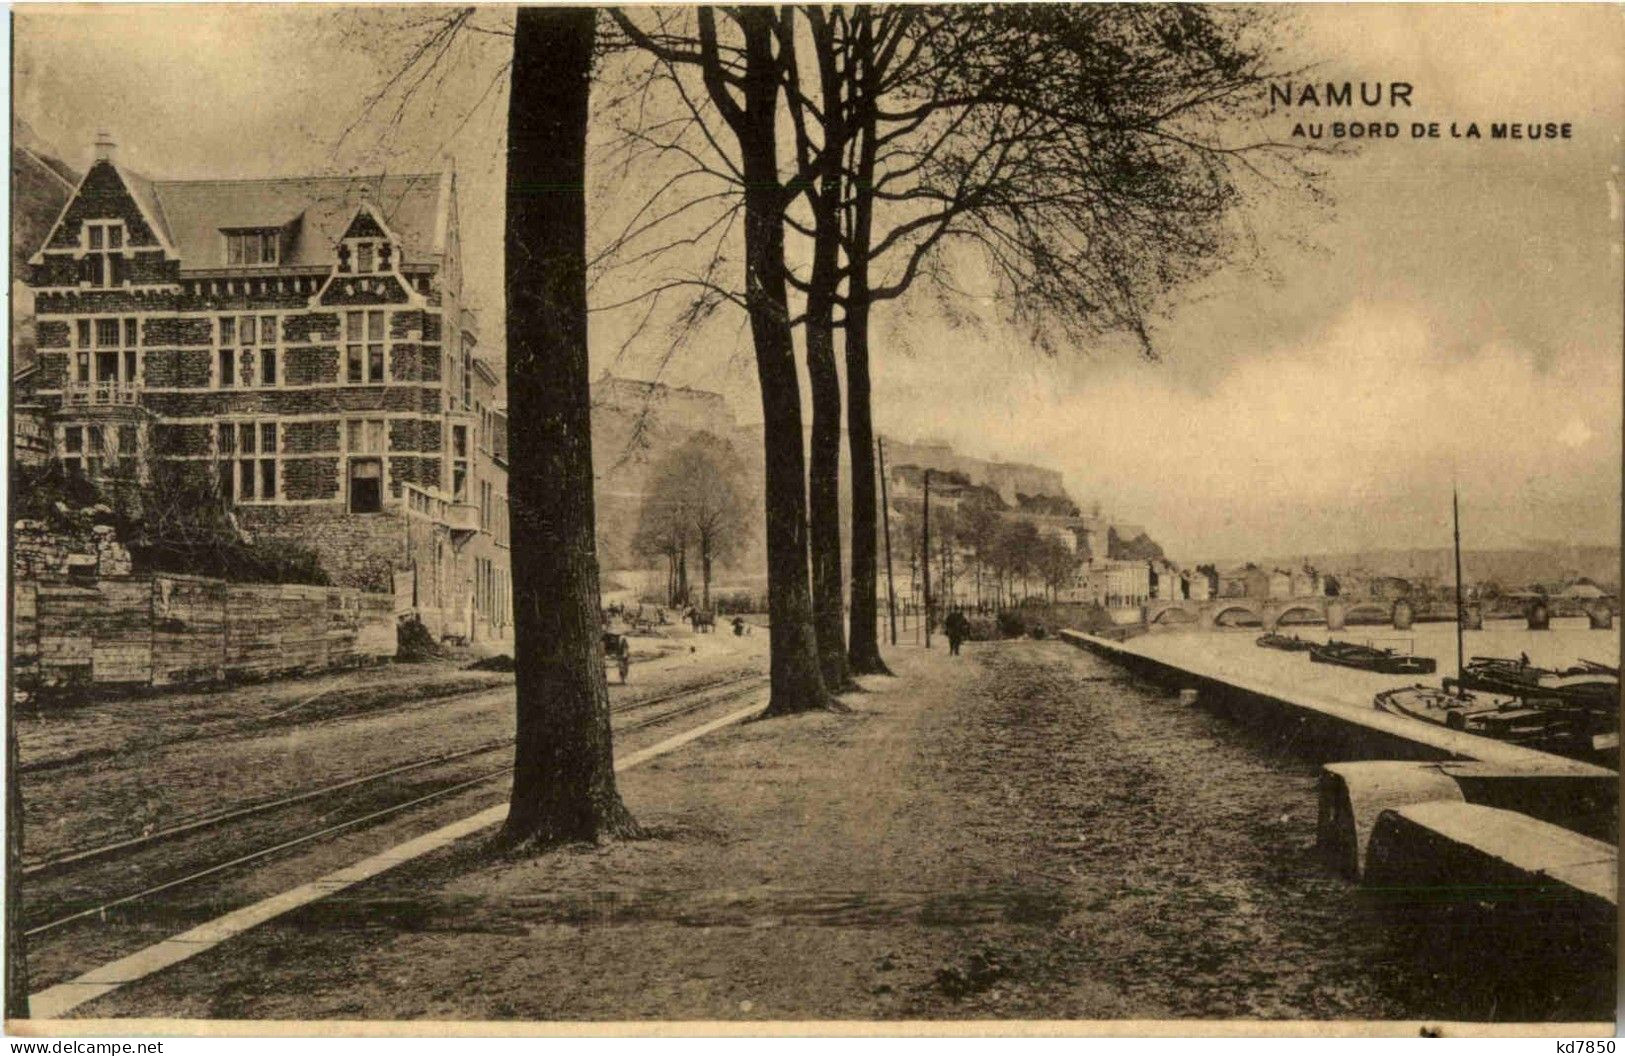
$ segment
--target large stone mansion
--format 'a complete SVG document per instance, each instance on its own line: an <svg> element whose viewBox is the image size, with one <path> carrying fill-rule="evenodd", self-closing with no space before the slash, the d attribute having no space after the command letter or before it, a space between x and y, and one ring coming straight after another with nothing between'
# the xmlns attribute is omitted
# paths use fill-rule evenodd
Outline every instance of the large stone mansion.
<svg viewBox="0 0 1625 1056"><path fill-rule="evenodd" d="M506 421L501 368L481 357L474 317L464 309L455 177L451 173L232 180L153 181L118 164L108 138L100 138L95 159L30 262L26 279L35 296L37 362L14 382L20 430L42 438L47 455L95 479L119 468L145 479L161 460L204 463L247 532L301 541L314 548L335 583L397 594L398 608L414 609L436 635L472 639L507 637L509 624Z"/></svg>

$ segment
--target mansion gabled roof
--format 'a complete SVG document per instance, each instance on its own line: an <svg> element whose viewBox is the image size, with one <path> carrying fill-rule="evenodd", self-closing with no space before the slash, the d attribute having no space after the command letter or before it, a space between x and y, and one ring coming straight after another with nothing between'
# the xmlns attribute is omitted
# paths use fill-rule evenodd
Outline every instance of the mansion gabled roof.
<svg viewBox="0 0 1625 1056"><path fill-rule="evenodd" d="M278 229L281 235L278 267L330 266L336 261L339 242L358 224L399 241L402 264L439 264L452 238L453 178L450 172L411 174L216 180L155 180L105 157L95 162L76 186L31 261L38 264L46 253L78 249L79 224L102 217L123 219L129 227L129 248L161 248L170 259L179 259L183 272L228 268L226 232Z"/></svg>
<svg viewBox="0 0 1625 1056"><path fill-rule="evenodd" d="M403 263L437 263L445 248L450 174L431 174L229 180L152 181L150 187L157 206L158 218L186 270L227 267L222 229L286 228L291 235L282 266L327 265L335 260L335 248L364 206L369 206L402 244ZM138 199L140 178L130 180L126 171L127 183Z"/></svg>

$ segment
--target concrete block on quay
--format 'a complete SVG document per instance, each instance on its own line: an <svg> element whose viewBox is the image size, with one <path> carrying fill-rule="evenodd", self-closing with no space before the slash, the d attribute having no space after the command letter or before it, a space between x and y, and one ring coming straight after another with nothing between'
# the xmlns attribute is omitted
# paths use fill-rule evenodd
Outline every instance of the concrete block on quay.
<svg viewBox="0 0 1625 1056"><path fill-rule="evenodd" d="M1481 1006L1487 1018L1536 1018L1540 1007L1571 1000L1586 1008L1612 1009L1617 1001L1617 851L1611 845L1519 813L1476 804L1434 801L1382 811L1373 830L1360 899L1385 925L1389 956L1419 977L1441 980L1454 993Z"/></svg>
<svg viewBox="0 0 1625 1056"><path fill-rule="evenodd" d="M1356 879L1363 874L1370 837L1380 814L1392 808L1430 801L1465 802L1460 785L1437 764L1400 761L1381 761L1331 764L1323 768L1319 788L1317 844L1328 865L1342 875Z"/></svg>
<svg viewBox="0 0 1625 1056"><path fill-rule="evenodd" d="M1491 763L1467 762L1430 763L1382 761L1329 764L1322 769L1317 844L1330 867L1353 879L1363 875L1368 845L1377 819L1384 810L1425 802L1460 802L1510 810L1613 845L1617 843L1617 780L1611 773L1587 774L1542 767L1519 769Z"/></svg>
<svg viewBox="0 0 1625 1056"><path fill-rule="evenodd" d="M1572 924L1602 927L1612 934L1617 914L1617 850L1609 844L1514 811L1467 803L1433 801L1384 810L1376 821L1367 855L1366 884L1370 889L1406 905L1506 907L1530 919L1556 916Z"/></svg>

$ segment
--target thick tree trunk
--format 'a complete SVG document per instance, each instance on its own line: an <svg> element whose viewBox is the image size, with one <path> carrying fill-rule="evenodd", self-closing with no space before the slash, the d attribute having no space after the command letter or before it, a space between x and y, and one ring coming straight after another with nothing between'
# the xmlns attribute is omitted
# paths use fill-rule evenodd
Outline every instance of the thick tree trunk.
<svg viewBox="0 0 1625 1056"><path fill-rule="evenodd" d="M839 463L842 408L834 345L834 313L836 288L839 282L841 163L838 152L826 150L814 206L815 239L810 288L807 299L806 348L812 411L809 494L809 521L814 611L821 670L827 687L837 692L850 688L844 633L843 590L839 503ZM839 123L827 113L840 107L825 85L826 135L839 141Z"/></svg>
<svg viewBox="0 0 1625 1056"><path fill-rule="evenodd" d="M710 589L712 574L712 561L710 544L702 539L701 546L703 609L708 613L712 611Z"/></svg>
<svg viewBox="0 0 1625 1056"><path fill-rule="evenodd" d="M930 469L925 469L923 476L924 492L922 502L922 536L920 561L922 573L924 642L926 648L930 649L930 637L933 626L933 613L930 571Z"/></svg>
<svg viewBox="0 0 1625 1056"><path fill-rule="evenodd" d="M867 267L858 263L850 279L845 339L849 450L852 467L850 606L848 659L852 672L860 674L890 674L880 652L877 613L877 509L868 343L869 305L867 299Z"/></svg>
<svg viewBox="0 0 1625 1056"><path fill-rule="evenodd" d="M786 203L777 168L776 114L780 75L773 52L772 8L746 6L736 12L745 40L744 104L736 124L744 178L747 305L758 369L764 420L765 494L769 594L771 690L767 716L834 707L820 669L808 574L807 477L803 443L801 401L789 316L784 255L783 212ZM710 9L701 8L702 27Z"/></svg>
<svg viewBox="0 0 1625 1056"><path fill-rule="evenodd" d="M843 587L840 532L838 463L840 446L841 396L833 346L833 302L815 294L809 296L806 335L808 368L813 413L809 489L809 521L814 610L820 665L826 686L837 693L850 687L844 636ZM814 286L816 290L819 266L814 264ZM832 257L836 250L832 244L828 250Z"/></svg>
<svg viewBox="0 0 1625 1056"><path fill-rule="evenodd" d="M871 310L868 255L872 237L872 196L862 192L848 215L849 274L845 332L848 440L852 475L849 664L853 674L891 674L880 654L876 607L877 585L877 521L873 427L869 362L869 323ZM855 186L862 191L872 187L876 155L874 107L867 82L858 89L854 109L858 116ZM871 77L872 41L870 15L864 10L857 37L859 71L865 82Z"/></svg>
<svg viewBox="0 0 1625 1056"><path fill-rule="evenodd" d="M599 617L600 596L595 542L588 369L584 174L595 8L525 8L516 15L510 108L505 259L510 447L510 494L517 706L514 776L509 814L501 837L507 842L546 845L636 831L616 789Z"/></svg>

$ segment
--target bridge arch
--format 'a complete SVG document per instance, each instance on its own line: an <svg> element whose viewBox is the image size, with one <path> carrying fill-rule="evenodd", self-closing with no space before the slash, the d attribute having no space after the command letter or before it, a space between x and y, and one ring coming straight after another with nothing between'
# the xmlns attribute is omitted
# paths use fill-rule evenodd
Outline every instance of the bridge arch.
<svg viewBox="0 0 1625 1056"><path fill-rule="evenodd" d="M1238 600L1226 600L1218 603L1214 606L1211 616L1211 624L1215 627L1224 626L1223 622L1226 616L1240 615L1262 623L1263 617L1257 606Z"/></svg>
<svg viewBox="0 0 1625 1056"><path fill-rule="evenodd" d="M1326 612L1324 606L1305 603L1295 603L1284 606L1275 616L1275 623L1278 625L1286 621L1289 616L1296 614L1304 614L1313 618L1312 622L1324 622L1326 618Z"/></svg>
<svg viewBox="0 0 1625 1056"><path fill-rule="evenodd" d="M1199 618L1198 612L1190 606L1175 602L1150 609L1147 621L1148 625L1158 625L1191 624L1197 622Z"/></svg>
<svg viewBox="0 0 1625 1056"><path fill-rule="evenodd" d="M1389 623L1392 619L1391 607L1375 600L1348 601L1345 612L1345 622L1352 623L1357 620L1368 622L1374 620L1381 623Z"/></svg>

